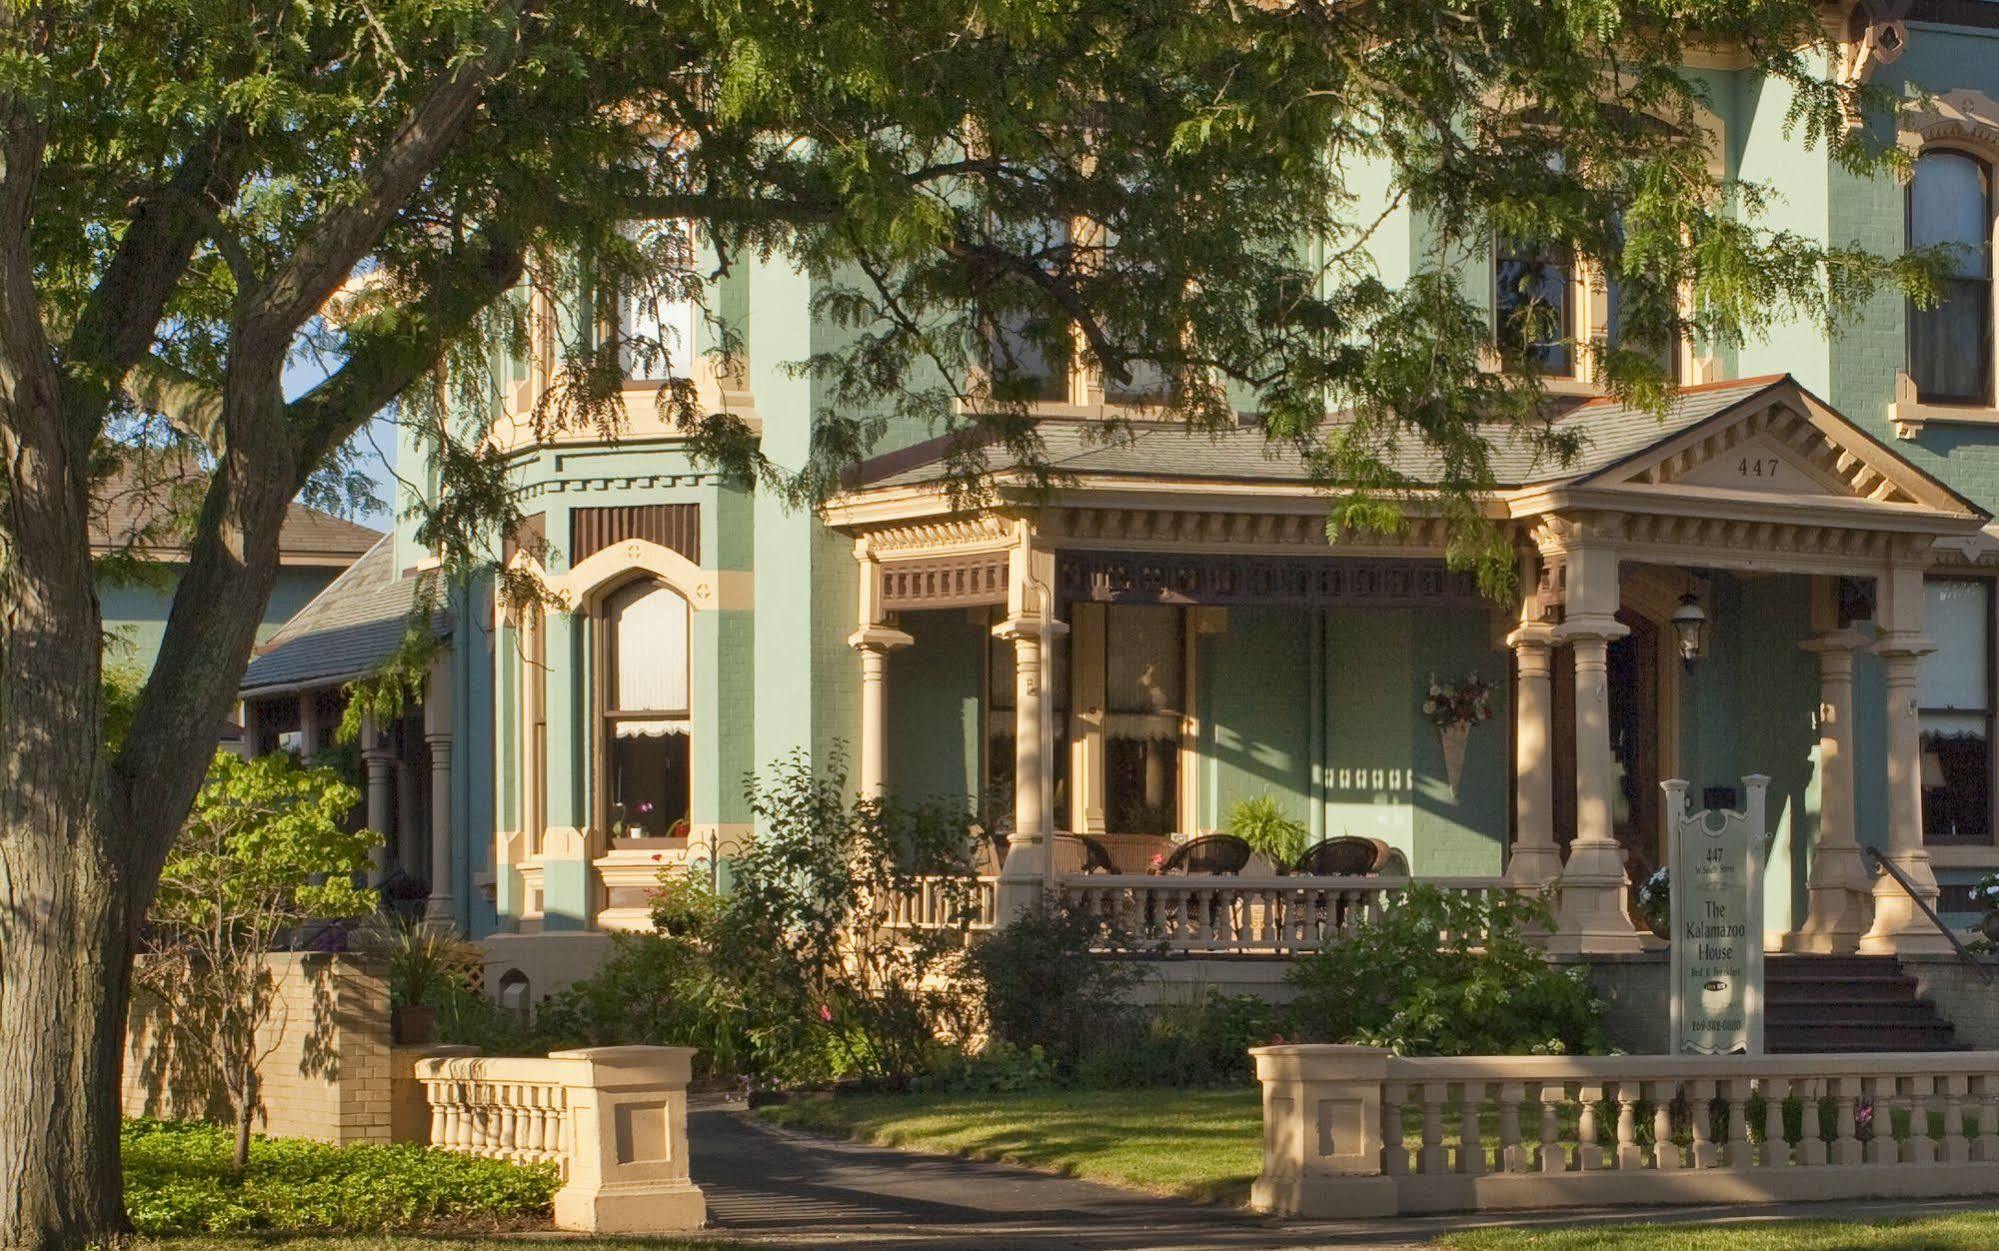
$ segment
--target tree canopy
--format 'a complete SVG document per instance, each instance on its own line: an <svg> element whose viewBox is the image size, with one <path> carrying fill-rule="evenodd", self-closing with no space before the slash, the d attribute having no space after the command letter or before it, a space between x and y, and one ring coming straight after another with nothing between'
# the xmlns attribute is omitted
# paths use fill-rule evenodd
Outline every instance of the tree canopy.
<svg viewBox="0 0 1999 1251"><path fill-rule="evenodd" d="M1792 128L1854 171L1893 162L1848 121L1880 103L1835 77L1816 0L138 0L16 1L0 10L0 851L0 1088L0 1247L72 1245L118 1229L115 1069L132 941L252 644L289 500L353 497L352 436L387 404L427 435L438 482L419 535L457 569L479 561L511 512L503 460L456 399L486 395L495 351L526 333L510 291L530 283L566 310L564 365L535 415L539 430L619 427L616 349L589 336L588 292L699 293L704 266L772 259L822 275L820 312L851 328L850 346L808 363L830 382L806 463L767 460L741 422L672 387L667 397L703 456L802 502L820 496L895 414L987 433L1033 463L1037 445L1017 378L971 383L995 322L1041 351L1076 342L1113 379L1146 364L1172 378L1178 415L1213 425L1246 410L1313 460L1337 524L1388 526L1410 490L1379 454L1391 440L1429 445L1442 471L1423 493L1452 520L1457 554L1503 583L1508 567L1475 502L1490 482L1485 436L1509 424L1548 440L1534 370L1489 370L1487 321L1456 275L1497 236L1575 252L1619 276L1630 334L1603 362L1614 391L1662 403L1656 347L1679 331L1724 344L1784 316L1838 317L1885 280L1923 289L1922 267L1769 230L1759 216L1773 189L1730 183L1710 163L1690 53L1741 52L1789 99ZM99 621L86 521L92 484L148 449L188 456L201 470L185 521L188 555L158 658L115 745L99 747ZM1354 190L1360 171L1419 221L1422 244L1406 282L1383 282L1366 246L1386 205ZM325 380L288 397L286 368L311 357ZM677 224L635 235L633 218Z"/></svg>

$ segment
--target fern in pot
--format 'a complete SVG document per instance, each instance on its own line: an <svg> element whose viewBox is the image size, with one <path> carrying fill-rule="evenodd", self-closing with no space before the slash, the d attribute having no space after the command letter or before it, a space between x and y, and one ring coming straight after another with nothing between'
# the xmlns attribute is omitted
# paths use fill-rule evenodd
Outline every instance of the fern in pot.
<svg viewBox="0 0 1999 1251"><path fill-rule="evenodd" d="M1286 872L1304 852L1308 835L1305 825L1291 816L1272 795L1266 795L1237 801L1229 811L1228 833L1246 842L1253 852L1262 855L1278 873Z"/></svg>

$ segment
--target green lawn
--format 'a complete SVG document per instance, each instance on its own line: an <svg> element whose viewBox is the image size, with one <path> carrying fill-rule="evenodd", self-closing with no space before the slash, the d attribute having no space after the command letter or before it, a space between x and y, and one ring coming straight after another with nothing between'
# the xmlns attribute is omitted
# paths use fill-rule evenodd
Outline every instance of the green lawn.
<svg viewBox="0 0 1999 1251"><path fill-rule="evenodd" d="M1261 1166L1261 1106L1256 1087L1210 1090L1060 1091L998 1094L858 1096L776 1105L760 1111L777 1124L898 1147L1010 1162L1119 1186L1196 1199L1243 1199Z"/></svg>
<svg viewBox="0 0 1999 1251"><path fill-rule="evenodd" d="M1483 1229L1447 1235L1435 1244L1451 1251L1986 1251L1999 1245L1999 1212L1967 1212L1913 1220L1868 1222L1806 1221L1741 1222L1695 1226L1657 1223L1542 1230Z"/></svg>

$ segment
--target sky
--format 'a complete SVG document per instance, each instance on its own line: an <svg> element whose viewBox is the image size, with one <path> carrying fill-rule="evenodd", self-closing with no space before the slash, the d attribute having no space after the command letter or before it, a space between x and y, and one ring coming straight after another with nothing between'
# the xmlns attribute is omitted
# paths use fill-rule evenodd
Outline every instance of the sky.
<svg viewBox="0 0 1999 1251"><path fill-rule="evenodd" d="M360 446L364 456L363 469L376 484L375 494L385 503L383 508L357 514L350 519L384 531L392 526L396 481L393 475L396 443L396 425L388 416L377 416L363 433ZM295 398L323 380L327 371L318 361L296 358L284 373L282 383L287 399Z"/></svg>

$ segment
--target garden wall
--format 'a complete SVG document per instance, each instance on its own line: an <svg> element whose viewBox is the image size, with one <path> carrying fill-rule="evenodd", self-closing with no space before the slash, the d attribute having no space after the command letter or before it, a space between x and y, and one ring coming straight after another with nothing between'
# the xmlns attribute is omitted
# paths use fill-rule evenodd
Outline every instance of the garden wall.
<svg viewBox="0 0 1999 1251"><path fill-rule="evenodd" d="M271 957L278 993L276 1008L259 1037L264 1098L256 1129L269 1135L303 1137L336 1144L391 1141L393 1090L388 988L383 976L350 957L285 952ZM228 1119L227 1106L206 1056L188 1042L183 1031L200 1027L195 1020L176 1021L173 1007L140 992L133 999L124 1066L123 1109L125 1116Z"/></svg>
<svg viewBox="0 0 1999 1251"><path fill-rule="evenodd" d="M1915 980L1918 996L1931 1002L1940 1014L1953 1025L1953 1041L1959 1045L1983 1049L1999 1049L1999 959L1983 957L1981 963L1994 980L1990 983L1952 954L1899 957L1904 971Z"/></svg>

